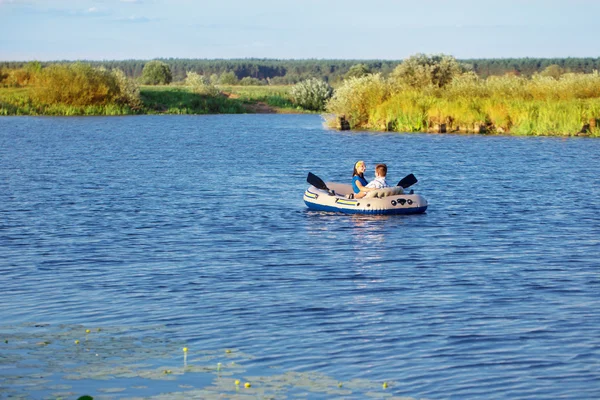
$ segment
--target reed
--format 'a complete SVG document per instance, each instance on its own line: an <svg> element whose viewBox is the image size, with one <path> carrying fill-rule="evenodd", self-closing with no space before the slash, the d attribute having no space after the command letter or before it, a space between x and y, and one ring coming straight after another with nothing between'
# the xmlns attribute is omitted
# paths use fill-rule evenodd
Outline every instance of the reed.
<svg viewBox="0 0 600 400"><path fill-rule="evenodd" d="M339 127L339 119L335 117L342 117L346 119L350 125L351 129L359 128L376 129L380 128L381 121L373 120L373 117L377 118L381 118L381 113L376 110L379 105L387 101L391 93L391 89L384 78L379 74L374 74L361 77L352 77L343 82L345 83L337 89L327 105L327 111L332 114L326 117L326 124L331 127Z"/></svg>
<svg viewBox="0 0 600 400"><path fill-rule="evenodd" d="M557 79L547 76L535 75L531 78L512 76L492 77L482 80L470 71L455 78L448 84L442 87L431 85L416 87L391 79L387 80L377 75L346 81L338 88L327 109L331 113L327 124L334 128L339 117L344 116L350 123L351 128L408 132L441 131L443 125L447 132L468 132L507 133L519 135L568 135L585 134L599 137L600 101L600 75L596 72L589 74L564 74Z"/></svg>
<svg viewBox="0 0 600 400"><path fill-rule="evenodd" d="M73 105L61 103L47 104L37 102L30 96L28 88L10 89L5 88L0 90L0 115L28 115L39 116L43 115L54 116L93 115L123 115L136 113L127 105L112 104L98 105Z"/></svg>

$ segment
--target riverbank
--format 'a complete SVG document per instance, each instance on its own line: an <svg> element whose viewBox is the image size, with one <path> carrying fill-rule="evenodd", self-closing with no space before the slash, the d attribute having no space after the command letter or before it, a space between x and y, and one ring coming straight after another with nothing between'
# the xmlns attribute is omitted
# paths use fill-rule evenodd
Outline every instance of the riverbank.
<svg viewBox="0 0 600 400"><path fill-rule="evenodd" d="M41 104L32 99L30 88L0 88L0 115L60 116L93 115L125 115L148 114L230 114L253 113L293 113L304 112L294 106L289 97L289 86L259 86L255 87L237 86L225 86L220 88L221 92L218 96L203 95L196 93L186 86L140 86L140 105L136 107L115 104L78 106L59 104Z"/></svg>
<svg viewBox="0 0 600 400"><path fill-rule="evenodd" d="M571 90L568 97L555 95L551 98L534 98L526 93L514 91L516 78L497 79L495 84L502 90L495 89L498 93L487 94L481 87L475 88L457 84L443 90L418 91L409 89L395 94L377 74L350 81L337 89L336 94L328 106L327 124L331 129L403 132L451 133L553 136L579 136L600 137L600 98L580 98ZM31 87L13 88L0 88L0 115L59 116L90 116L164 114L259 114L311 113L296 106L292 101L290 95L291 86L219 86L219 95L205 95L194 92L192 88L182 85L139 86L139 102L138 106L111 104L78 106L63 104L42 104L34 101Z"/></svg>
<svg viewBox="0 0 600 400"><path fill-rule="evenodd" d="M402 71L385 78L379 74L350 79L337 89L327 106L330 116L327 123L330 128L344 129L407 132L474 133L546 136L600 136L600 74L565 74L557 78L539 75L529 79L517 76L494 77L483 80L471 73L464 73L442 84L431 81L418 84L401 75Z"/></svg>

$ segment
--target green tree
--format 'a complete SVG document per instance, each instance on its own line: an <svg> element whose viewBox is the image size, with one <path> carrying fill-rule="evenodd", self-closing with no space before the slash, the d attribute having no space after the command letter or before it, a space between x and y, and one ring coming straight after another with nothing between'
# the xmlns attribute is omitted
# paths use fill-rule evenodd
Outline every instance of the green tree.
<svg viewBox="0 0 600 400"><path fill-rule="evenodd" d="M197 73L192 71L188 71L186 75L185 84L191 87L192 91L199 94L211 96L216 96L220 94L220 92L216 86L212 84L208 78Z"/></svg>
<svg viewBox="0 0 600 400"><path fill-rule="evenodd" d="M466 71L466 68L457 61L454 57L447 55L433 55L417 54L405 60L395 68L391 75L393 79L400 83L416 88L423 88L428 86L443 87L452 81L453 78Z"/></svg>
<svg viewBox="0 0 600 400"><path fill-rule="evenodd" d="M294 103L305 109L316 111L324 110L326 102L333 96L333 89L325 82L316 78L311 78L298 83L291 89L290 94L293 99Z"/></svg>
<svg viewBox="0 0 600 400"><path fill-rule="evenodd" d="M556 64L552 64L548 66L540 73L540 75L554 78L555 79L559 79L565 72L565 70L558 65Z"/></svg>
<svg viewBox="0 0 600 400"><path fill-rule="evenodd" d="M346 79L353 77L359 78L372 73L371 69L366 65L362 63L352 65L344 77Z"/></svg>
<svg viewBox="0 0 600 400"><path fill-rule="evenodd" d="M227 72L223 72L221 75L219 80L220 84L227 85L235 85L238 83L238 79L236 75L233 71L229 71Z"/></svg>
<svg viewBox="0 0 600 400"><path fill-rule="evenodd" d="M173 78L171 70L169 66L165 63L159 60L154 60L147 63L144 67L142 71L142 83L151 85L166 84L171 83Z"/></svg>

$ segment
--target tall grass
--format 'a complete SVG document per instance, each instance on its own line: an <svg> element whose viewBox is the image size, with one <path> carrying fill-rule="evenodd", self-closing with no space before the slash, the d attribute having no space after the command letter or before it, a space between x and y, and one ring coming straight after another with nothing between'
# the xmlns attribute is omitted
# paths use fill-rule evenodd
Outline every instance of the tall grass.
<svg viewBox="0 0 600 400"><path fill-rule="evenodd" d="M484 132L509 133L523 135L574 135L584 130L594 136L600 136L599 124L600 114L600 75L596 72L590 74L564 74L559 79L535 74L531 79L515 76L491 77L484 80L471 73L462 74L443 87L428 86L419 88L384 79L377 75L346 81L335 93L327 108L331 114L327 120L329 126L339 128L339 117L347 118L352 129L368 129L410 132L440 131L444 126L447 132Z"/></svg>
<svg viewBox="0 0 600 400"><path fill-rule="evenodd" d="M132 109L128 104L81 105L75 105L60 103L46 104L35 101L30 94L30 88L21 88L17 89L9 88L0 89L0 115L9 116L7 115L60 116L91 115L125 115L137 113L140 110Z"/></svg>
<svg viewBox="0 0 600 400"><path fill-rule="evenodd" d="M351 129L360 128L377 129L380 124L381 112L378 112L377 107L388 100L390 95L390 88L383 77L379 74L374 74L361 77L352 77L346 80L343 85L338 88L328 103L327 109L336 116L344 118L349 124ZM335 124L335 121L328 120L328 124Z"/></svg>
<svg viewBox="0 0 600 400"><path fill-rule="evenodd" d="M88 64L77 63L73 64L53 64L41 70L36 76L35 83L32 87L31 98L39 104L48 105L62 104L76 107L116 105L136 105L135 89L125 86L127 79L122 72L120 74L101 68L93 68Z"/></svg>
<svg viewBox="0 0 600 400"><path fill-rule="evenodd" d="M169 114L227 114L244 113L246 110L240 101L229 99L225 96L212 96L195 93L192 89L184 87L166 87L144 86L140 88L140 94L143 105L142 112L150 114L164 113Z"/></svg>
<svg viewBox="0 0 600 400"><path fill-rule="evenodd" d="M272 85L251 86L227 85L218 85L219 89L224 93L231 95L244 103L251 103L262 102L268 104L269 106L281 109L296 109L296 106L292 101L290 93L291 86Z"/></svg>

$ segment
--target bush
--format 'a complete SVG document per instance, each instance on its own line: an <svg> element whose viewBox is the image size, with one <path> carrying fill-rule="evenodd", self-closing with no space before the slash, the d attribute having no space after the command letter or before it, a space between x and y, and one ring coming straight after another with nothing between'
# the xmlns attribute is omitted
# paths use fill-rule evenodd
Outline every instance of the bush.
<svg viewBox="0 0 600 400"><path fill-rule="evenodd" d="M115 99L116 103L129 105L131 107L135 109L141 108L142 104L140 98L140 91L138 85L136 85L134 81L128 78L122 70L118 69L113 69L112 72L113 75L116 80L120 93Z"/></svg>
<svg viewBox="0 0 600 400"><path fill-rule="evenodd" d="M142 71L141 81L145 84L152 85L164 84L168 84L172 82L172 73L170 67L165 63L158 60L154 60L147 63L144 67Z"/></svg>
<svg viewBox="0 0 600 400"><path fill-rule="evenodd" d="M442 54L429 56L424 54L417 54L405 60L395 68L391 75L394 80L399 84L405 84L413 88L423 88L431 85L440 88L446 86L455 77L466 71L466 67L461 65L454 57Z"/></svg>
<svg viewBox="0 0 600 400"><path fill-rule="evenodd" d="M291 89L290 94L295 104L307 110L320 111L325 109L325 104L333 96L333 90L330 85L323 81L316 78L312 78L298 83Z"/></svg>
<svg viewBox="0 0 600 400"><path fill-rule="evenodd" d="M110 104L124 104L134 107L139 106L139 92L134 84L128 80L122 72L110 71L103 68L93 68L88 64L76 63L74 64L54 64L42 70L38 75L36 84L32 91L32 98L42 104L62 104L76 106L89 106L93 105L104 106Z"/></svg>
<svg viewBox="0 0 600 400"><path fill-rule="evenodd" d="M25 69L11 69L4 72L0 71L0 85L4 87L11 87L15 88L24 87L34 83L35 81L35 73L29 70Z"/></svg>
<svg viewBox="0 0 600 400"><path fill-rule="evenodd" d="M222 73L219 79L219 83L223 85L235 85L238 83L238 79L236 75L233 71L230 71Z"/></svg>
<svg viewBox="0 0 600 400"><path fill-rule="evenodd" d="M220 90L212 84L209 79L197 73L192 71L188 71L186 75L185 84L191 87L192 91L201 95L216 96L220 94Z"/></svg>
<svg viewBox="0 0 600 400"><path fill-rule="evenodd" d="M540 75L550 77L556 79L558 79L566 72L563 68L556 64L552 64L548 66L541 72L540 71Z"/></svg>
<svg viewBox="0 0 600 400"><path fill-rule="evenodd" d="M345 74L344 78L346 79L353 78L351 77L359 78L372 73L372 72L369 67L365 64L360 63L354 65L350 67L349 71Z"/></svg>
<svg viewBox="0 0 600 400"><path fill-rule="evenodd" d="M343 82L342 86L338 88L333 96L329 101L327 105L327 111L338 116L343 116L349 123L351 128L365 127L369 127L369 117L372 112L389 97L390 91L388 83L379 74L367 75L361 78L351 78ZM337 126L337 121L329 121L328 125Z"/></svg>

